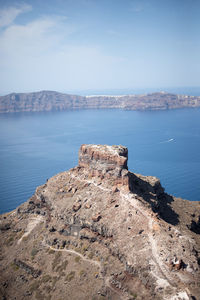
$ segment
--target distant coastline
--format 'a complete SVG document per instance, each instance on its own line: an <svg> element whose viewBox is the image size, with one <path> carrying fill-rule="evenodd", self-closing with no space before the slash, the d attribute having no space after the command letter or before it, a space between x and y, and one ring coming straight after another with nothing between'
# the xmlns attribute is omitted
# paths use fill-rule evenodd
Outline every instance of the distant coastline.
<svg viewBox="0 0 200 300"><path fill-rule="evenodd" d="M200 96L195 96L176 94L165 92L158 92L146 94L108 95L92 95L84 96L60 93L53 91L39 91L41 92L25 93L12 93L5 96L0 96L0 113L25 112L55 111L61 111L73 109L106 109L110 108L113 109L136 110L164 110L182 108L191 108L200 107Z"/></svg>

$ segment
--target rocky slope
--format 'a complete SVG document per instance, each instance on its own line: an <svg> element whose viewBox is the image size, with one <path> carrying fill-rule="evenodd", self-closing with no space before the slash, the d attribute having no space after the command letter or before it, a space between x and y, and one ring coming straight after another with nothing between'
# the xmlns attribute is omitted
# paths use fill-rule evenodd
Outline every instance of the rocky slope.
<svg viewBox="0 0 200 300"><path fill-rule="evenodd" d="M43 185L37 188L35 193L28 201L12 212L1 216L0 231L0 271L1 286L0 291L1 299L50 299L54 300L69 299L91 299L95 300L109 299L113 300L124 299L155 299L178 300L199 299L200 291L200 203L178 199L166 194L157 178L135 174L129 171L127 166L128 150L122 146L90 145L82 145L79 152L79 165L71 170L59 174L51 178Z"/></svg>
<svg viewBox="0 0 200 300"><path fill-rule="evenodd" d="M200 107L200 96L193 96L177 95L163 92L144 95L135 95L113 96L85 96L87 97L66 94L50 91L40 91L42 92L28 93L14 93L4 96L0 96L0 113L17 112L51 111L56 110L78 109L99 108L118 108L132 110L159 110L179 108L190 107Z"/></svg>

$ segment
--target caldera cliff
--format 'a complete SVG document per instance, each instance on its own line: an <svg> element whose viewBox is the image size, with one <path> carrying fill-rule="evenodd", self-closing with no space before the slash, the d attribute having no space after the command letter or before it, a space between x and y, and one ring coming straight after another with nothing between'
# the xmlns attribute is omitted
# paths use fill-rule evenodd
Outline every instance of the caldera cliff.
<svg viewBox="0 0 200 300"><path fill-rule="evenodd" d="M12 93L4 96L0 96L0 113L25 112L54 111L59 111L77 109L109 109L142 110L163 110L190 107L194 108L196 107L200 107L200 96L179 95L163 92L139 95L125 95L113 96L109 95L83 96L66 94L53 91L39 91L41 92L25 93Z"/></svg>
<svg viewBox="0 0 200 300"><path fill-rule="evenodd" d="M94 145L82 145L79 152L79 163L77 167L57 175L48 180L45 184L37 188L35 194L26 202L10 213L1 215L0 232L0 242L1 248L0 259L1 299L42 299L46 300L77 299L114 299L157 299L176 300L199 299L200 291L200 219L199 215L200 203L176 198L166 194L158 179L150 176L144 176L128 171L128 151L126 147L120 146Z"/></svg>

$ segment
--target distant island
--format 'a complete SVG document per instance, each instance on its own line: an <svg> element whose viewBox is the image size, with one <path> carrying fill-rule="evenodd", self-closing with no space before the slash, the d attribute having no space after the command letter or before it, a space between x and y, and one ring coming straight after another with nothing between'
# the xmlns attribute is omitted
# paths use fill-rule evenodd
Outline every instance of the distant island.
<svg viewBox="0 0 200 300"><path fill-rule="evenodd" d="M99 95L83 96L67 94L51 91L39 91L41 92L25 93L12 93L5 96L0 96L0 113L23 112L55 111L62 111L72 109L107 109L105 108L132 110L162 110L192 107L200 107L200 96L179 95L165 92L160 92L138 95Z"/></svg>

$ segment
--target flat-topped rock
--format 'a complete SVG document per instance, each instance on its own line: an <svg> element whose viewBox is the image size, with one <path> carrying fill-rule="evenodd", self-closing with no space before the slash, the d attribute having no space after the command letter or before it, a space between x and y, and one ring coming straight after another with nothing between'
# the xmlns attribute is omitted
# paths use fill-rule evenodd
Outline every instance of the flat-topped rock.
<svg viewBox="0 0 200 300"><path fill-rule="evenodd" d="M109 177L113 176L119 178L126 174L128 169L127 165L128 157L128 149L125 147L120 145L120 146L97 145L91 144L84 144L80 147L79 154L79 166L88 169L90 173L92 172L94 176L104 176Z"/></svg>

